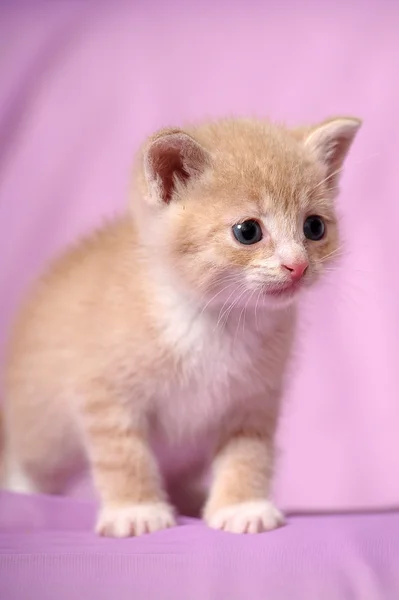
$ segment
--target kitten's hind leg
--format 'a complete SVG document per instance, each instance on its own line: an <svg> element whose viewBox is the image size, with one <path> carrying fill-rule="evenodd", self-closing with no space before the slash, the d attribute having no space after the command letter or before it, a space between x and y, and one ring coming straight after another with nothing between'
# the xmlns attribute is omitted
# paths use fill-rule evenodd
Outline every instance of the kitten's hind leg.
<svg viewBox="0 0 399 600"><path fill-rule="evenodd" d="M70 478L67 474L60 471L56 473L50 473L36 468L30 469L14 458L6 457L4 473L3 479L1 487L6 490L18 493L29 494L42 494L59 495L66 492Z"/></svg>
<svg viewBox="0 0 399 600"><path fill-rule="evenodd" d="M26 494L31 494L40 493L39 486L17 462L9 460L6 465L1 487L8 491Z"/></svg>

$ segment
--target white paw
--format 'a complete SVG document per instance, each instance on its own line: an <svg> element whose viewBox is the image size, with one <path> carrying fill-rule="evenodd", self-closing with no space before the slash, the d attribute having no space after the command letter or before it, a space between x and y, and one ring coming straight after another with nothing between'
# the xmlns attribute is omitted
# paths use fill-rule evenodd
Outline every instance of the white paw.
<svg viewBox="0 0 399 600"><path fill-rule="evenodd" d="M106 506L102 508L97 522L96 531L100 535L120 538L140 535L171 527L175 525L175 518L173 510L170 506L164 503L155 503L151 504L136 504L116 506Z"/></svg>
<svg viewBox="0 0 399 600"><path fill-rule="evenodd" d="M208 525L213 528L222 530L233 533L258 533L272 530L284 524L284 518L282 514L271 502L264 500L255 500L232 505L222 508L211 514L206 518Z"/></svg>

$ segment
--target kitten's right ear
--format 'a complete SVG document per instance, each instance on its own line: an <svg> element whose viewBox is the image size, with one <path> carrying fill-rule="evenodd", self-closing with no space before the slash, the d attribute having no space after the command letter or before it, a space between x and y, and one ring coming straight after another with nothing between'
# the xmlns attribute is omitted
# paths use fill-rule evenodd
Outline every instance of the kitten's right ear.
<svg viewBox="0 0 399 600"><path fill-rule="evenodd" d="M329 186L333 189L337 185L343 165L349 150L362 123L360 119L352 117L340 117L327 120L316 126L305 136L304 143L305 145L316 159L326 167L326 180Z"/></svg>
<svg viewBox="0 0 399 600"><path fill-rule="evenodd" d="M169 129L160 132L151 138L144 151L144 173L151 202L155 204L169 204L179 184L187 185L191 180L199 177L210 163L210 155L204 148L189 135L182 131Z"/></svg>

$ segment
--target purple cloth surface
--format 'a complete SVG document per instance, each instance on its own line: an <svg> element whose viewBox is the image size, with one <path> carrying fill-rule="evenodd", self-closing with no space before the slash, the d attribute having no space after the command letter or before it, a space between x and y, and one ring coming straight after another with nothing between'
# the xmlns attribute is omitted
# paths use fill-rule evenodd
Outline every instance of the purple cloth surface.
<svg viewBox="0 0 399 600"><path fill-rule="evenodd" d="M4 600L47 599L55 600L103 598L157 600L254 600L266 598L270 600L397 600L399 596L399 513L361 514L325 516L299 516L290 518L286 526L274 532L252 536L228 534L210 530L200 521L183 519L177 528L137 538L122 540L99 538L92 532L94 509L92 504L66 498L22 496L0 492L0 598Z"/></svg>

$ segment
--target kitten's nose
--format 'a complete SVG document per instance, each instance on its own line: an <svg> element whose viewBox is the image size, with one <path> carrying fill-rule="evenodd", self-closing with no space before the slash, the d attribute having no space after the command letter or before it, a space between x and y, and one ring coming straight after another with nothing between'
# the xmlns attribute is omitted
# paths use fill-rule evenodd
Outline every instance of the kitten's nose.
<svg viewBox="0 0 399 600"><path fill-rule="evenodd" d="M293 281L299 281L303 276L309 265L308 261L301 261L296 262L292 261L282 264L282 268L287 271L288 271L290 276Z"/></svg>

